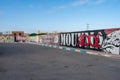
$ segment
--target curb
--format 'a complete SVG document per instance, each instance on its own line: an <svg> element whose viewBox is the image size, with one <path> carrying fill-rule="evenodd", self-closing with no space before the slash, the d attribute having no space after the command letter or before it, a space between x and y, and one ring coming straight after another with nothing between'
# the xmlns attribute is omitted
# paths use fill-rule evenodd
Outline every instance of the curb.
<svg viewBox="0 0 120 80"><path fill-rule="evenodd" d="M78 49L65 47L53 45L43 44L39 44L37 45L48 47L61 49L65 51L78 52L83 53L87 53L87 51L83 49Z"/></svg>
<svg viewBox="0 0 120 80"><path fill-rule="evenodd" d="M76 52L88 54L98 56L110 57L113 58L120 59L120 55L114 55L105 53L101 53L97 52L99 53L92 51L88 51L84 49L80 49L72 48L61 46L52 45L44 44L37 44L38 45L46 47L55 48L60 49L66 51ZM37 43L32 42L34 43L30 43L32 44L36 44Z"/></svg>

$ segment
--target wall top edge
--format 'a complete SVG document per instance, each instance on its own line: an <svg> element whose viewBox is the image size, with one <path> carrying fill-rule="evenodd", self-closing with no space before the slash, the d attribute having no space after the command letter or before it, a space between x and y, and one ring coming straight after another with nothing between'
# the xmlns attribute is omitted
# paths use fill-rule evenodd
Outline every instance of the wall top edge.
<svg viewBox="0 0 120 80"><path fill-rule="evenodd" d="M109 28L105 29L99 29L93 30L89 30L77 31L65 32L60 32L60 34L63 33L74 33L85 32L89 32L96 31L109 30L120 30L120 28Z"/></svg>

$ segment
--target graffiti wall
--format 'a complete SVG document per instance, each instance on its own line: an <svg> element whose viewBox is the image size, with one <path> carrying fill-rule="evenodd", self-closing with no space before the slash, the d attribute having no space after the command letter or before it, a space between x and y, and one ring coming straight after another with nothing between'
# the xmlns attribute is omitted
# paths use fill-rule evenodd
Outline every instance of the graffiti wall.
<svg viewBox="0 0 120 80"><path fill-rule="evenodd" d="M41 35L37 34L38 35L33 35L29 36L29 35L24 36L20 35L22 36L10 35L1 35L0 38L0 42L15 42L13 41L22 42L31 42L37 44L35 43L40 44L58 45L72 47L76 48L89 49L103 51L109 53L116 54L120 54L120 28L115 28L113 29L94 30L84 31L75 32L71 32L55 33L49 33Z"/></svg>
<svg viewBox="0 0 120 80"><path fill-rule="evenodd" d="M72 32L60 33L60 45L65 46L75 47L80 48L88 49L101 50L107 52L107 53L120 54L120 28L116 28L118 29L112 29L98 30L84 31L76 32Z"/></svg>
<svg viewBox="0 0 120 80"><path fill-rule="evenodd" d="M9 36L3 35L5 36L1 35L0 38L0 42L2 43L9 42L7 43L11 42L10 43L14 42L14 37L13 36Z"/></svg>
<svg viewBox="0 0 120 80"><path fill-rule="evenodd" d="M37 37L38 36L28 36L27 39L28 42L37 43L38 42Z"/></svg>
<svg viewBox="0 0 120 80"><path fill-rule="evenodd" d="M16 36L16 42L27 42L27 36Z"/></svg>
<svg viewBox="0 0 120 80"><path fill-rule="evenodd" d="M107 36L104 40L102 46L102 50L108 53L120 54L120 29L109 29L105 30L105 31L107 35Z"/></svg>
<svg viewBox="0 0 120 80"><path fill-rule="evenodd" d="M57 33L50 33L46 35L43 35L39 36L39 41L38 42L42 44L46 44L55 45L59 45L59 34Z"/></svg>

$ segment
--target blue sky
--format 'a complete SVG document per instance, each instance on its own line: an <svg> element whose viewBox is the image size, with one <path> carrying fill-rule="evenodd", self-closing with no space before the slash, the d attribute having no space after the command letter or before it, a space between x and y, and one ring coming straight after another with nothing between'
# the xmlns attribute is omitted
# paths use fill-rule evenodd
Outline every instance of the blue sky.
<svg viewBox="0 0 120 80"><path fill-rule="evenodd" d="M44 32L49 32L56 31L60 32L80 31L86 30L86 25L89 24L89 29L92 30L98 29L115 28L119 28L120 26L120 0L0 0L0 32L9 31L24 31L28 33L39 31Z"/></svg>

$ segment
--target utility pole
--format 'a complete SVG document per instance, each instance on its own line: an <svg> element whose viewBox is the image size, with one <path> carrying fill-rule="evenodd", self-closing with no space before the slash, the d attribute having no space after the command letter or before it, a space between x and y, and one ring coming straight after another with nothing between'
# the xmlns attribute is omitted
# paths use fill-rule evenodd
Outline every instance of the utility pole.
<svg viewBox="0 0 120 80"><path fill-rule="evenodd" d="M120 43L119 45L119 56L120 54Z"/></svg>
<svg viewBox="0 0 120 80"><path fill-rule="evenodd" d="M87 30L89 30L89 24L87 24L86 29Z"/></svg>

